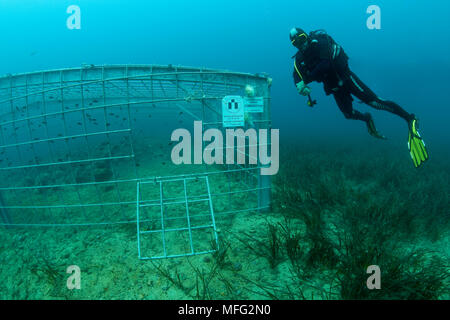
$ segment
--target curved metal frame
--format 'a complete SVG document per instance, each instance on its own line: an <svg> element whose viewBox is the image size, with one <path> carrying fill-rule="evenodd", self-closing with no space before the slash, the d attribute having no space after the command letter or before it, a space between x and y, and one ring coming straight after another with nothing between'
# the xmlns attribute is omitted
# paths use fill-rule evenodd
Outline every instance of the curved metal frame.
<svg viewBox="0 0 450 320"><path fill-rule="evenodd" d="M0 78L0 196L0 205L4 226L73 226L136 223L132 207L136 205L136 200L128 196L140 181L164 181L171 178L143 173L138 167L143 153L135 122L137 112L151 109L156 116L168 119L178 112L191 119L203 121L204 129L221 126L221 100L225 95L244 94L244 87L249 84L255 87L258 95L264 97L265 104L263 113L254 115L255 128L271 128L269 82L266 76L215 70L176 66L142 65L107 65L103 66L85 65L80 68L63 69L4 76ZM177 178L222 174L221 183L228 182L229 192L211 191L211 197L228 197L230 201L238 192L256 194L256 204L250 208L226 210L222 214L267 209L270 205L270 178L259 176L258 166L237 165L218 168L204 167L203 171L193 172L181 172ZM87 210L98 210L103 217L95 221L89 221ZM117 163L128 163L127 177L117 171ZM115 194L115 200L104 199L104 188ZM121 216L109 216L110 207L120 208ZM87 192L95 192L97 200L91 201L84 198ZM81 169L85 174L81 179L77 176ZM243 187L239 192L236 188L237 184Z"/></svg>

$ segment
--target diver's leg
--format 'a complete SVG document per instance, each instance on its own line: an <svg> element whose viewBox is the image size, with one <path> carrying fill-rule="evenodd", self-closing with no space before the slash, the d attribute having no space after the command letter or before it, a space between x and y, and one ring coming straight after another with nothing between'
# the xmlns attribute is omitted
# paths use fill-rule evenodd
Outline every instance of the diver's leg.
<svg viewBox="0 0 450 320"><path fill-rule="evenodd" d="M358 111L353 109L353 99L351 95L348 91L342 88L334 93L334 97L339 108L344 115L346 119L360 120L365 122L367 126L369 134L377 138L382 139L386 138L378 132L375 127L372 117L370 113L362 113Z"/></svg>
<svg viewBox="0 0 450 320"><path fill-rule="evenodd" d="M380 98L366 85L352 72L350 72L350 78L347 84L348 90L354 95L362 101L372 107L379 110L384 110L390 112L399 116L405 120L409 123L414 116L413 114L410 114L393 101L384 100Z"/></svg>
<svg viewBox="0 0 450 320"><path fill-rule="evenodd" d="M341 89L333 94L333 95L338 106L341 111L342 112L346 119L359 120L367 122L370 118L370 114L364 114L358 111L353 109L353 99L350 93L344 89L342 87Z"/></svg>

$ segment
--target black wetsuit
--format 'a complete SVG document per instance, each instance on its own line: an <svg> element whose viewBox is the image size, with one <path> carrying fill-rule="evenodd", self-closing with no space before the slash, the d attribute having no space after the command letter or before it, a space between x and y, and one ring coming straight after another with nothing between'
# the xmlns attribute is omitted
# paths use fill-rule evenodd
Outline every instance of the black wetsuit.
<svg viewBox="0 0 450 320"><path fill-rule="evenodd" d="M408 121L414 116L407 112L394 102L381 99L369 88L349 69L348 62L348 57L343 50L331 37L322 31L316 31L310 33L306 49L302 51L298 51L295 57L295 65L293 74L295 85L303 80L307 84L316 81L324 84L324 89L327 95L333 94L339 108L347 119L362 120L366 122L370 120L370 114L366 113L365 114L353 109L353 95L365 103L374 108L381 110L385 110L401 117Z"/></svg>

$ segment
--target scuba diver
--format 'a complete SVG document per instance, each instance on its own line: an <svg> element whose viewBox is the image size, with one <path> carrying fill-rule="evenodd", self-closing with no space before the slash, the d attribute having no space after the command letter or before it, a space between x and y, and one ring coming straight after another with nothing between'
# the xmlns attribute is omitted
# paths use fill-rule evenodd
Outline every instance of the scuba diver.
<svg viewBox="0 0 450 320"><path fill-rule="evenodd" d="M313 107L317 102L310 97L311 90L307 85L314 81L323 83L326 95L333 94L338 107L347 119L360 120L366 123L369 134L380 139L387 139L378 132L370 113L361 113L353 108L353 95L366 104L376 109L390 112L399 116L407 122L409 130L408 146L411 157L416 168L428 159L428 154L424 143L418 131L418 121L414 114L410 114L394 102L381 99L352 72L348 65L348 57L341 46L336 43L325 31L319 30L308 34L300 28L293 28L290 32L290 38L292 45L298 49L294 62L294 81L298 91L302 95L308 97L308 106Z"/></svg>

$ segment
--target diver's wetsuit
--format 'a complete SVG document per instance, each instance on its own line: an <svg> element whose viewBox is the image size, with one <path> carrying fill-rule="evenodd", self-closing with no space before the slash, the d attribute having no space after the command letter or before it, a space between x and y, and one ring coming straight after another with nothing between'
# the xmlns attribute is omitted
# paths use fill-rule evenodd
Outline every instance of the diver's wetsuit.
<svg viewBox="0 0 450 320"><path fill-rule="evenodd" d="M328 35L322 31L310 32L307 48L302 51L298 51L295 57L295 65L293 74L295 85L303 80L305 84L315 81L324 83L324 89L327 95L333 94L334 97L340 109L346 118L358 120L368 121L372 118L368 112L364 114L358 111L353 109L353 95L365 103L374 108L381 110L385 110L401 117L408 121L414 116L407 112L394 102L381 99L371 90L349 69L348 62L348 57L340 46Z"/></svg>

